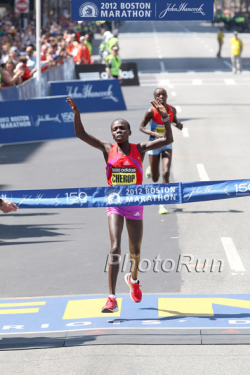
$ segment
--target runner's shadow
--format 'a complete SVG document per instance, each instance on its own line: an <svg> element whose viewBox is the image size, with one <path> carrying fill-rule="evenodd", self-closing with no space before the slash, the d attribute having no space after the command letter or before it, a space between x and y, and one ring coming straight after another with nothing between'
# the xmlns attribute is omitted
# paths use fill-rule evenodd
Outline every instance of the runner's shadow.
<svg viewBox="0 0 250 375"><path fill-rule="evenodd" d="M213 316L205 314L201 314L198 316L191 313L182 314L181 312L175 311L158 310L157 308L143 308L139 310L161 311L163 311L172 314L178 314L178 316L160 317L154 318L150 318L128 319L124 318L118 319L116 319L108 321L110 323L115 324L119 322L121 323L125 322L138 321L166 321L177 320L190 317L202 319L216 320L219 319L237 319L248 318L250 317L250 313L230 314L214 314Z"/></svg>

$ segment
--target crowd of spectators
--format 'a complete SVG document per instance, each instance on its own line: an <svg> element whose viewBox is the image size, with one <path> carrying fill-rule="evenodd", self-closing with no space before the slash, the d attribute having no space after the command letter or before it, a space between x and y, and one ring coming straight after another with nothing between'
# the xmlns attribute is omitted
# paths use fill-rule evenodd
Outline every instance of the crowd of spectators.
<svg viewBox="0 0 250 375"><path fill-rule="evenodd" d="M235 30L239 32L239 33L244 32L250 32L250 15L248 11L246 10L230 10L226 9L222 10L221 8L215 11L214 17L213 24L220 24L225 29L230 31L231 30Z"/></svg>
<svg viewBox="0 0 250 375"><path fill-rule="evenodd" d="M31 19L25 29L19 27L20 23L20 18L19 20L13 17L13 19L4 19L0 20L0 88L12 86L20 84L36 75L38 58L36 50L36 38L35 21ZM42 72L64 63L65 59L72 58L76 64L91 64L92 43L91 43L94 33L100 26L94 22L73 22L64 17L60 21L51 20L47 25L42 27L41 36L41 52L40 59Z"/></svg>

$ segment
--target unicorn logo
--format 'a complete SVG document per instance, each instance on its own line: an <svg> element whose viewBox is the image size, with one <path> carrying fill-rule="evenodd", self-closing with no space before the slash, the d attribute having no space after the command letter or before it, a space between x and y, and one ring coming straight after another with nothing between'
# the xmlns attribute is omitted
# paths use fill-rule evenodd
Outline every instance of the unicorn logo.
<svg viewBox="0 0 250 375"><path fill-rule="evenodd" d="M94 3L90 2L86 2L81 5L79 9L79 13L80 17L84 17L85 18L89 17L90 18L97 18L99 13L98 8Z"/></svg>

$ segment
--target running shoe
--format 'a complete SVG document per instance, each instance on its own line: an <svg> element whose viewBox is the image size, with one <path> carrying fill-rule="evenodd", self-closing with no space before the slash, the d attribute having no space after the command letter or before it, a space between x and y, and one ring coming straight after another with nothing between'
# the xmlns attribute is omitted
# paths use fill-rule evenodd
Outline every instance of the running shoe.
<svg viewBox="0 0 250 375"><path fill-rule="evenodd" d="M146 178L150 179L151 177L151 168L149 165L146 169L145 174Z"/></svg>
<svg viewBox="0 0 250 375"><path fill-rule="evenodd" d="M111 313L119 311L117 302L115 298L108 297L108 299L105 306L102 308L101 312L104 313Z"/></svg>
<svg viewBox="0 0 250 375"><path fill-rule="evenodd" d="M131 274L129 273L125 275L125 281L129 287L130 289L130 296L133 301L137 303L139 303L142 299L142 293L140 289L139 280L134 285L131 281Z"/></svg>
<svg viewBox="0 0 250 375"><path fill-rule="evenodd" d="M168 214L169 213L167 209L164 205L159 205L159 214Z"/></svg>

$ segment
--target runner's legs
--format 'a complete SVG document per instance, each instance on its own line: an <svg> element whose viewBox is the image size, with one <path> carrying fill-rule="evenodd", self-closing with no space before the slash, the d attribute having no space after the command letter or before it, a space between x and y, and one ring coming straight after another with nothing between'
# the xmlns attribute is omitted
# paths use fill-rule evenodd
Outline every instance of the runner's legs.
<svg viewBox="0 0 250 375"><path fill-rule="evenodd" d="M159 171L160 159L160 155L149 155L149 161L151 169L151 177L153 181L153 182L157 182L159 179L160 174Z"/></svg>
<svg viewBox="0 0 250 375"><path fill-rule="evenodd" d="M162 152L162 179L163 177L162 183L169 183L170 175L170 171L172 159L172 149L168 149Z"/></svg>
<svg viewBox="0 0 250 375"><path fill-rule="evenodd" d="M119 257L116 255L121 255L121 236L123 228L124 222L124 217L116 213L112 213L108 218L109 230L110 235L111 245L109 260L109 268L108 272L109 284L109 293L115 295L116 286L117 278L119 270Z"/></svg>
<svg viewBox="0 0 250 375"><path fill-rule="evenodd" d="M130 258L132 266L132 271L131 275L133 280L137 280L138 278L138 268L140 260L140 252L143 233L143 220L135 220L127 219L126 222L128 233L129 238L129 242Z"/></svg>

